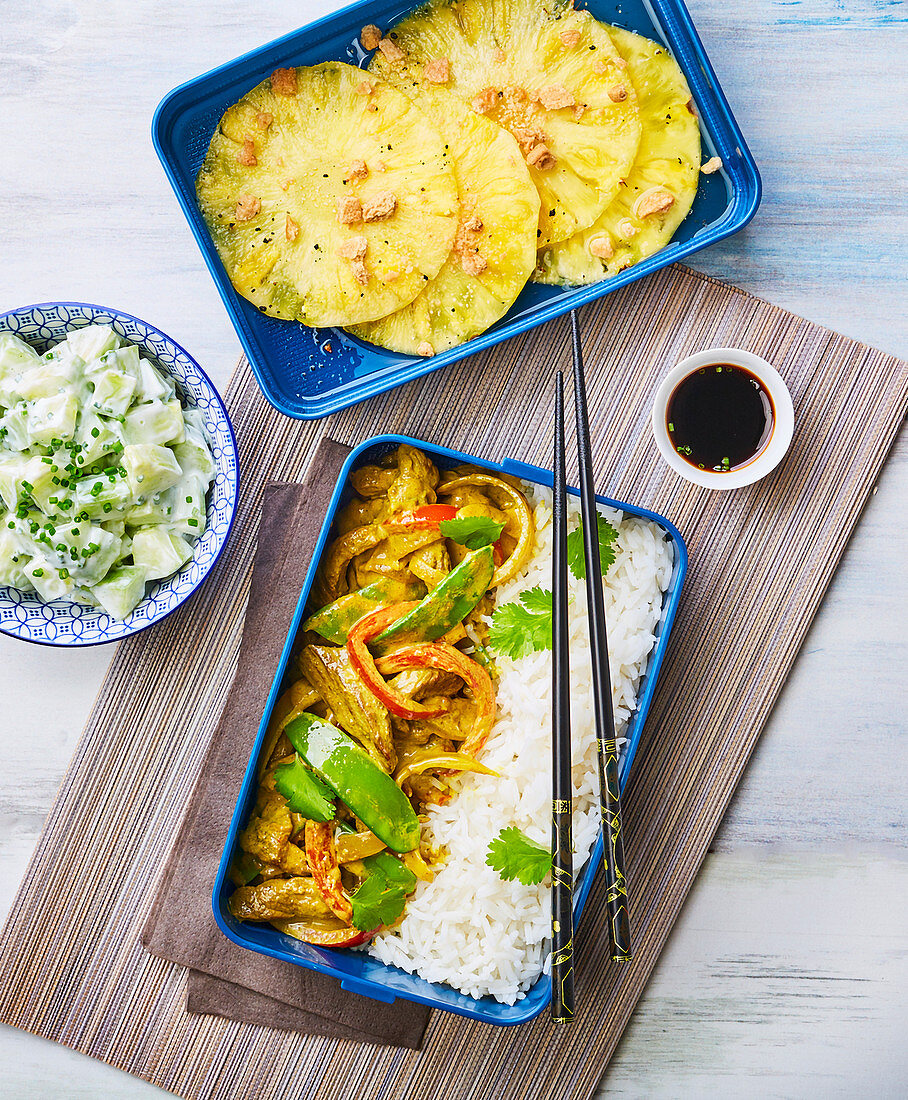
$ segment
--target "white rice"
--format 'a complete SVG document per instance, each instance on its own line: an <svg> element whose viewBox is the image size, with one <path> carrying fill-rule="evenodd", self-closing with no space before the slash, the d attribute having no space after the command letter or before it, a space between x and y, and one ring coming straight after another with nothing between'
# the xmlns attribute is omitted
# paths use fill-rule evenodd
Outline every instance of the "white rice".
<svg viewBox="0 0 908 1100"><path fill-rule="evenodd" d="M501 777L468 774L453 781L459 792L447 806L430 808L432 837L450 853L432 883L421 882L409 901L403 922L376 937L367 950L373 957L434 982L444 982L472 997L490 994L507 1005L521 998L548 965L550 922L549 878L536 887L505 881L485 863L489 843L504 827L515 825L536 841L548 847L551 834L551 652L545 651L517 660L499 658L498 715L481 760ZM599 509L620 532L615 562L608 571L605 595L616 728L620 738L636 706L636 691L655 641L654 633L672 570L672 548L657 525L605 508ZM575 873L586 863L599 830L598 785L585 582L570 577L570 680L572 719ZM527 484L526 492L535 509L538 549L522 574L498 589L497 604L513 602L522 591L538 585L551 590L551 490ZM579 522L579 503L570 497L569 528Z"/></svg>

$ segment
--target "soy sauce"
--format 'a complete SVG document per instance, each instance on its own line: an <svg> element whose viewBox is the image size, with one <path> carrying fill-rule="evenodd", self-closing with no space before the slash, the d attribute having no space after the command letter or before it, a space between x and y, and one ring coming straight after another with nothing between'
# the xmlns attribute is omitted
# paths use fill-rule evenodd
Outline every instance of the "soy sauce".
<svg viewBox="0 0 908 1100"><path fill-rule="evenodd" d="M771 435L774 419L774 409L769 395L757 377L742 367L722 362L703 367L684 378L673 391L667 406L666 421L669 437L677 453L686 461L697 468L717 472L728 472L751 461L763 448Z"/></svg>

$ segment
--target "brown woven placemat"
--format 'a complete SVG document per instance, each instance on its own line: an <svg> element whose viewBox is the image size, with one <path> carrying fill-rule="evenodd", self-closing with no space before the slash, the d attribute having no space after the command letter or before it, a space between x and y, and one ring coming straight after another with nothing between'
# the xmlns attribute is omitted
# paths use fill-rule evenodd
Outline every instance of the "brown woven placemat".
<svg viewBox="0 0 908 1100"><path fill-rule="evenodd" d="M674 267L621 290L582 312L598 490L661 511L675 521L687 540L692 562L679 616L624 802L636 956L630 968L610 967L600 921L601 887L594 888L578 938L578 1014L571 1028L555 1029L544 1017L520 1028L500 1029L435 1012L421 1053L301 1035L185 1013L185 972L142 951L139 934L234 671L263 486L267 480L298 480L323 435L351 444L378 432L401 431L493 459L509 456L545 465L549 458L552 370L569 364L565 325L555 322L432 376L317 423L294 423L266 406L246 365L235 375L227 396L239 440L244 483L236 527L227 551L202 591L166 622L120 645L0 940L0 1020L57 1040L187 1097L209 1097L494 1100L586 1098L593 1092L673 924L904 415L908 391L907 364L695 273ZM731 493L712 493L686 484L665 469L650 438L648 415L657 382L670 366L696 349L734 344L764 355L778 367L792 390L797 420L794 446L785 463L764 483Z"/></svg>

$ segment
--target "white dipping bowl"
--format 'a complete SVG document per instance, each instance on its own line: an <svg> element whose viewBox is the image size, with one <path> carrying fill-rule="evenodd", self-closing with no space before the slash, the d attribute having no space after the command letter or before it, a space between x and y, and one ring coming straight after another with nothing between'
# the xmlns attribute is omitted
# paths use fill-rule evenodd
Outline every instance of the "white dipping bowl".
<svg viewBox="0 0 908 1100"><path fill-rule="evenodd" d="M745 350L725 347L706 349L685 359L666 375L657 392L652 413L652 425L656 443L664 459L677 474L691 483L711 489L728 490L752 484L767 475L780 463L791 443L794 427L794 412L790 394L781 376L767 361ZM748 371L759 380L770 397L774 411L774 423L769 437L759 452L748 462L725 472L698 469L677 453L672 444L667 427L667 410L670 398L682 380L705 366L726 363L740 367Z"/></svg>

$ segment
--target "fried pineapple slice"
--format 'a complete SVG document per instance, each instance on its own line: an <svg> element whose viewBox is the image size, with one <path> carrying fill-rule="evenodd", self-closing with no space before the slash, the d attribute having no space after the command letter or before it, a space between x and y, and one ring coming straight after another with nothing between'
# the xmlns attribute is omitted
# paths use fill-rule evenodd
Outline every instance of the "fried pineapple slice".
<svg viewBox="0 0 908 1100"><path fill-rule="evenodd" d="M227 110L221 119L196 182L199 205L228 274L237 290L265 314L317 326L342 325L371 321L408 304L439 271L451 249L457 226L458 201L451 157L439 133L408 98L382 80L344 63L329 62L309 67L278 70Z"/></svg>
<svg viewBox="0 0 908 1100"><path fill-rule="evenodd" d="M638 156L618 196L589 228L560 243L541 249L534 282L576 285L596 282L615 274L660 250L667 244L691 208L697 190L701 155L699 129L692 107L689 88L679 66L660 44L623 29L612 28L609 33L628 64L627 73L636 88L643 130Z"/></svg>
<svg viewBox="0 0 908 1100"><path fill-rule="evenodd" d="M508 129L518 142L540 197L538 245L564 240L592 223L616 194L633 161L641 136L634 89L607 31L589 14L559 4L549 10L535 0L433 0L397 25L390 37L403 56L378 54L372 63L382 75L389 69L404 72L421 86L440 84L466 102L472 110Z"/></svg>
<svg viewBox="0 0 908 1100"><path fill-rule="evenodd" d="M460 202L460 213L454 247L438 274L408 306L382 319L349 328L353 335L402 354L431 355L460 344L486 330L511 307L535 267L539 198L516 142L505 130L469 109L462 101L442 88L422 87L398 73L385 63L381 71L406 94L415 94L421 111L442 134L451 151Z"/></svg>

